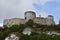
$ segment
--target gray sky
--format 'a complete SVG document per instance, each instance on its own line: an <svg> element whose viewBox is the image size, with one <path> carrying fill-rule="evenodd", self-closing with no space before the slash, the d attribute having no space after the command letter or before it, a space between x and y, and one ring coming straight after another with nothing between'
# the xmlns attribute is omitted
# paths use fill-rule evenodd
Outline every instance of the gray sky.
<svg viewBox="0 0 60 40"><path fill-rule="evenodd" d="M46 16L51 14L52 15L56 18L55 19L56 23L58 23L60 16L59 17L60 9L60 0L0 0L0 25L3 24L3 20L6 19L13 18L17 17L15 18L24 18L24 12L30 10L35 11L38 17L39 14L44 17L46 17ZM55 8L56 8L56 9L55 10ZM50 10L51 10L51 11L50 12ZM53 14L54 13L56 14ZM58 20L57 21L57 19L58 19Z"/></svg>
<svg viewBox="0 0 60 40"><path fill-rule="evenodd" d="M32 5L33 1L31 0L32 1L27 0L23 1L25 0L0 0L0 20L7 18L18 17L24 17L24 11L31 10L33 9Z"/></svg>
<svg viewBox="0 0 60 40"><path fill-rule="evenodd" d="M34 1L35 0L0 0L0 24L2 24L4 19L16 18L14 17L19 18L24 18L24 12L28 10L33 10L34 12L34 9L32 5Z"/></svg>

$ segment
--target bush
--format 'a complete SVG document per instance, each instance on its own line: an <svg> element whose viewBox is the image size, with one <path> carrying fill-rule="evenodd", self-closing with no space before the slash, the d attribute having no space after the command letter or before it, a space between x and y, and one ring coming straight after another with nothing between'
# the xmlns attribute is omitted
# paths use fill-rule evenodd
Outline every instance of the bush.
<svg viewBox="0 0 60 40"><path fill-rule="evenodd" d="M30 37L27 35L22 35L19 40L30 40Z"/></svg>

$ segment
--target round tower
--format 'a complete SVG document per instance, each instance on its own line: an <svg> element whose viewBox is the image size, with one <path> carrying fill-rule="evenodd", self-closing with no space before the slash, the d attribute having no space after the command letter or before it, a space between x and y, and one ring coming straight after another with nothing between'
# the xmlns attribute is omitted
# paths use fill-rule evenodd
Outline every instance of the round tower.
<svg viewBox="0 0 60 40"><path fill-rule="evenodd" d="M48 16L47 20L48 18L47 23L49 25L54 25L55 24L54 19L55 18L51 15L48 15Z"/></svg>
<svg viewBox="0 0 60 40"><path fill-rule="evenodd" d="M36 16L35 12L31 11L26 11L25 14L25 19L27 22L30 18L32 20L36 18Z"/></svg>
<svg viewBox="0 0 60 40"><path fill-rule="evenodd" d="M54 17L52 15L48 15L48 19L52 21L54 20Z"/></svg>
<svg viewBox="0 0 60 40"><path fill-rule="evenodd" d="M60 20L59 23L60 25Z"/></svg>

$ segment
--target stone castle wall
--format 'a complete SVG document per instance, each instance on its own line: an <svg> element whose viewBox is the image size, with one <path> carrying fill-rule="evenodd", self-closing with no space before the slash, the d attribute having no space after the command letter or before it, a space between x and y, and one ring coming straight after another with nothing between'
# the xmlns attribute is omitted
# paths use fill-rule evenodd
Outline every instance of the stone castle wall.
<svg viewBox="0 0 60 40"><path fill-rule="evenodd" d="M35 23L46 25L54 25L55 24L53 20L48 19L48 18L36 17L34 20Z"/></svg>
<svg viewBox="0 0 60 40"><path fill-rule="evenodd" d="M25 24L25 22L29 20L30 19L31 19L36 23L46 25L52 25L53 24L54 26L55 22L54 24L54 20L53 16L50 15L46 18L40 17L36 17L36 14L35 13L31 11L27 11L26 13L25 11L25 19L18 18L6 19L4 21L3 25L11 26L12 25L17 24L17 25L21 24Z"/></svg>
<svg viewBox="0 0 60 40"><path fill-rule="evenodd" d="M11 26L15 24L19 25L20 24L24 24L25 22L25 20L23 19L17 18L14 18L10 19L5 19L3 25Z"/></svg>

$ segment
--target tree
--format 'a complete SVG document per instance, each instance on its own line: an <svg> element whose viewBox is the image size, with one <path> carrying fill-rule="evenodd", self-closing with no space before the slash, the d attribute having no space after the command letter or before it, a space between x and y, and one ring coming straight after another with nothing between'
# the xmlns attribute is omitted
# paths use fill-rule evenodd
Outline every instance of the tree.
<svg viewBox="0 0 60 40"><path fill-rule="evenodd" d="M0 27L0 31L4 30L2 29L4 28Z"/></svg>
<svg viewBox="0 0 60 40"><path fill-rule="evenodd" d="M0 40L4 40L5 38L6 37L4 32L0 31Z"/></svg>
<svg viewBox="0 0 60 40"><path fill-rule="evenodd" d="M11 25L13 26L9 27L10 31L13 32L17 32L19 30L19 26L17 25Z"/></svg>
<svg viewBox="0 0 60 40"><path fill-rule="evenodd" d="M19 32L22 32L25 27L27 27L23 24L20 24L19 27Z"/></svg>
<svg viewBox="0 0 60 40"><path fill-rule="evenodd" d="M29 19L31 20L27 20L29 21L24 24L28 26L33 26L34 23L33 20Z"/></svg>

